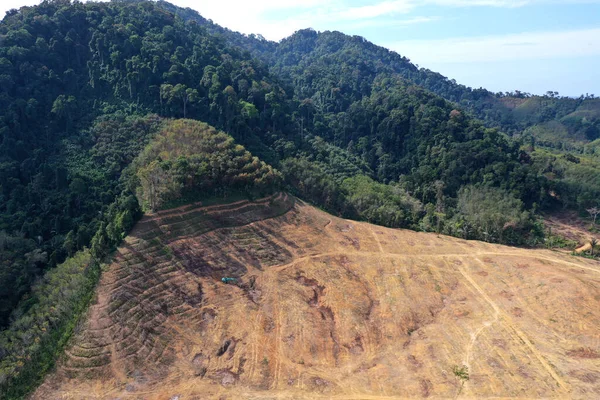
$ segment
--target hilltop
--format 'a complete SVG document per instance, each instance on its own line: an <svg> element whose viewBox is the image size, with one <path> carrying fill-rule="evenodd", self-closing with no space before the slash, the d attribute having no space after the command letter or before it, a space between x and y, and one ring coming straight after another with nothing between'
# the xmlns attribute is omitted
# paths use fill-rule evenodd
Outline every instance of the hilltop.
<svg viewBox="0 0 600 400"><path fill-rule="evenodd" d="M204 206L198 203L146 215L133 229L102 276L93 304L56 369L32 398L259 398L351 398L448 397L575 398L591 398L600 394L599 354L597 328L600 321L600 268L597 263L550 251L521 249L404 230L391 229L334 217L282 192L259 200ZM226 284L220 278L233 276L238 282Z"/></svg>

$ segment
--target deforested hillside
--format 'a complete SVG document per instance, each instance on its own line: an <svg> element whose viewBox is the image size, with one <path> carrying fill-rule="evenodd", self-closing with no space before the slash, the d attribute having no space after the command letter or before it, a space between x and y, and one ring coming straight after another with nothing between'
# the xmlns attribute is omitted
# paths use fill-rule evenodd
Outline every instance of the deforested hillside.
<svg viewBox="0 0 600 400"><path fill-rule="evenodd" d="M262 199L214 205L192 204L147 215L136 225L104 272L91 308L60 360L57 369L34 394L33 399L62 398L216 399L221 398L411 398L464 396L470 398L595 398L600 392L598 335L600 269L596 263L549 251L520 249L384 227L336 218L282 192Z"/></svg>
<svg viewBox="0 0 600 400"><path fill-rule="evenodd" d="M39 384L45 373L53 368L56 358L60 356L93 295L105 261L112 259L114 251L144 211L154 211L196 201L221 202L225 199L260 197L277 191L282 182L280 173L253 155L227 135L204 123L192 120L158 120L152 116L147 119L135 119L124 124L125 132L112 124L117 121L108 120L98 128L100 146L91 148L93 155L131 157L131 148L138 150L144 142L149 142L121 173L118 180L108 180L102 185L116 184L118 195L106 210L106 215L96 210L102 219L88 246L77 252L76 243L71 243L67 259L49 271L31 287L31 291L13 312L10 325L0 332L0 399L22 398ZM136 139L142 142L124 146L120 140L141 133L135 128L139 123L143 128L148 120L153 122L154 129ZM36 251L23 255L27 258L43 259L43 255ZM4 252L11 245L4 237ZM114 160L109 160L109 165L113 165ZM3 281L7 288L10 282Z"/></svg>

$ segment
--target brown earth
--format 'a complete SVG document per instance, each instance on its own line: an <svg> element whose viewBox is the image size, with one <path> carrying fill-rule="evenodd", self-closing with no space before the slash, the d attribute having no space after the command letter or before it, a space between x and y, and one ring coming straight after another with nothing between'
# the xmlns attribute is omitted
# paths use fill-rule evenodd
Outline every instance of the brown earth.
<svg viewBox="0 0 600 400"><path fill-rule="evenodd" d="M521 249L404 230L395 230L333 217L284 194L252 203L242 202L204 208L198 204L147 217L140 221L104 272L86 322L77 331L57 369L34 394L33 399L385 399L410 397L453 398L600 398L600 263L557 252ZM452 368L467 365L470 378L462 387ZM237 284L223 284L220 279L225 276L238 278Z"/></svg>
<svg viewBox="0 0 600 400"><path fill-rule="evenodd" d="M579 253L591 250L590 240L594 237L600 241L600 235L591 232L588 228L590 226L590 222L584 220L578 216L576 212L570 211L564 211L562 212L545 216L544 220L544 224L546 227L552 234L560 236L577 244L573 248L565 249Z"/></svg>

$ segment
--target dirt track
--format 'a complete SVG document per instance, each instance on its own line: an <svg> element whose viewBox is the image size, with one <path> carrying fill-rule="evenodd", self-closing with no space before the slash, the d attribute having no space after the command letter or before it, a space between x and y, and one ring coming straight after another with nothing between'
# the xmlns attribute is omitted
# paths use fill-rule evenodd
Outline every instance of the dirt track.
<svg viewBox="0 0 600 400"><path fill-rule="evenodd" d="M452 398L600 398L600 263L550 251L526 250L403 230L396 230L338 219L283 194L256 203L238 202L230 205L202 208L199 204L144 218L125 241L114 261L104 273L86 323L79 329L58 368L35 393L34 398L181 399L292 399L303 398L378 399L413 397ZM452 372L453 366L467 365L471 378L463 385ZM239 285L224 285L219 279L224 276L238 277Z"/></svg>

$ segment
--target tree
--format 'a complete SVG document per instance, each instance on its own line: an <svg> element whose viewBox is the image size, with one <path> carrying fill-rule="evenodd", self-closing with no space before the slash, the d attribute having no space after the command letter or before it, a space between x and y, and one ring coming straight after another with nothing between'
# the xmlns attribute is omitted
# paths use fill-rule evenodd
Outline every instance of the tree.
<svg viewBox="0 0 600 400"><path fill-rule="evenodd" d="M469 374L468 367L465 365L460 366L456 365L452 367L452 371L455 376L460 382L460 387L457 396L460 395L465 383L470 379Z"/></svg>
<svg viewBox="0 0 600 400"><path fill-rule="evenodd" d="M199 95L196 89L187 88L186 86L181 84L177 84L173 89L172 94L174 98L178 99L182 102L183 106L183 117L186 118L187 114L187 107L189 103L193 103L198 101Z"/></svg>
<svg viewBox="0 0 600 400"><path fill-rule="evenodd" d="M188 104L192 103L197 102L199 98L199 94L197 90L189 88L185 85L181 84L178 84L174 86L169 84L164 84L160 86L160 92L161 108L163 103L163 99L170 103L176 101L180 101L182 105L183 113L183 117L186 118L187 116L187 108Z"/></svg>
<svg viewBox="0 0 600 400"><path fill-rule="evenodd" d="M155 211L160 208L169 196L177 196L180 188L169 173L158 160L154 160L148 164L139 168L137 175L141 184L138 194L142 203L147 204L151 211Z"/></svg>
<svg viewBox="0 0 600 400"><path fill-rule="evenodd" d="M173 86L174 85L166 84L162 84L159 89L159 94L161 113L164 112L164 105L163 101L169 102L172 96Z"/></svg>
<svg viewBox="0 0 600 400"><path fill-rule="evenodd" d="M109 242L107 236L104 222L102 222L98 230L95 234L90 243L90 251L93 258L98 261L104 258L108 252L109 248Z"/></svg>
<svg viewBox="0 0 600 400"><path fill-rule="evenodd" d="M278 188L281 177L279 172L250 154L244 147L235 143L233 138L203 123L191 120L178 120L165 123L163 129L137 158L134 162L138 181L137 194L142 204L153 211L160 209L166 203L177 200L185 196L192 196L199 198L219 195L226 196L232 192L259 193L269 193Z"/></svg>
<svg viewBox="0 0 600 400"><path fill-rule="evenodd" d="M73 117L74 110L76 109L76 100L74 96L59 95L54 102L52 106L51 113L55 115L60 119L63 119L65 122L65 129L68 134Z"/></svg>
<svg viewBox="0 0 600 400"><path fill-rule="evenodd" d="M592 208L587 209L587 211L593 219L593 224L596 224L596 221L597 217L600 213L600 208L596 207L592 207Z"/></svg>
<svg viewBox="0 0 600 400"><path fill-rule="evenodd" d="M481 186L467 186L460 189L458 196L458 216L468 223L472 228L478 232L478 236L486 241L496 241L505 242L505 233L509 230L518 230L522 228L529 217L528 213L523 212L523 205L522 201L516 198L509 193L497 188Z"/></svg>

